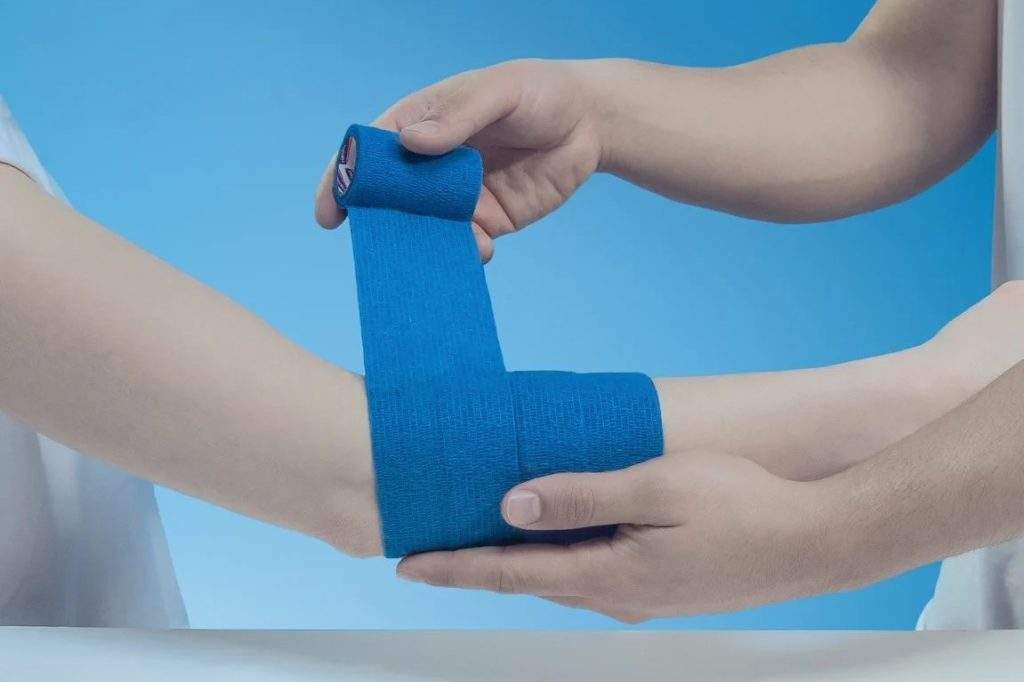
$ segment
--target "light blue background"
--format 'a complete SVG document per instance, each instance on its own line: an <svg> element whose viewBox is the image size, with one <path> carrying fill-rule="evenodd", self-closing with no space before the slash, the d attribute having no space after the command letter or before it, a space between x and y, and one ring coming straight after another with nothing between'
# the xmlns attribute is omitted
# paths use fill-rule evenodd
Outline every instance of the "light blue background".
<svg viewBox="0 0 1024 682"><path fill-rule="evenodd" d="M50 170L80 210L250 308L310 350L355 371L362 367L350 249L346 232L324 233L311 220L316 179L349 122L370 120L397 97L447 75L511 58L625 56L688 65L725 65L811 42L842 40L859 23L870 1L599 2L540 0L501 2L40 2L1 0L0 5L0 87ZM987 291L994 157L991 143L964 169L923 195L894 208L824 226L778 227L679 205L606 177L594 178L562 211L523 233L500 241L488 275L509 367L643 371L660 376L802 367L881 353L919 343ZM441 591L399 582L387 560L350 560L310 540L161 489L159 497L180 581L195 627L606 628L614 621L525 598ZM932 590L936 567L927 567L861 591L719 616L655 622L654 628L909 628Z"/></svg>

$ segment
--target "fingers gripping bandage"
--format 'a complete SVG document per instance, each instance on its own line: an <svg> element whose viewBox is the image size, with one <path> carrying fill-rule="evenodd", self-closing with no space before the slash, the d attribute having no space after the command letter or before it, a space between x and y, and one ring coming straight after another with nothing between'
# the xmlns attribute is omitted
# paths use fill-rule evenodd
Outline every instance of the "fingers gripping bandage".
<svg viewBox="0 0 1024 682"><path fill-rule="evenodd" d="M406 152L393 132L352 125L339 152L333 192L338 205L348 211L353 244L373 452L385 555L395 557L421 551L518 542L528 536L503 522L499 502L511 487L530 478L561 472L595 472L623 468L662 454L663 440L659 401L651 380L643 374L577 374L569 372L506 372L484 275L470 223L481 186L481 159L476 151L464 146L437 158Z"/></svg>

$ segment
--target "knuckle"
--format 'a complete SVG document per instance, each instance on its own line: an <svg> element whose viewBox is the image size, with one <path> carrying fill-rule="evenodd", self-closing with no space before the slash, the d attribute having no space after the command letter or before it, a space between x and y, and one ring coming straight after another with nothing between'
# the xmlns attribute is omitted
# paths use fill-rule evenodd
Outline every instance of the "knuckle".
<svg viewBox="0 0 1024 682"><path fill-rule="evenodd" d="M512 594L518 591L522 582L519 572L508 559L508 546L495 547L494 561L489 570L485 583L489 590L502 594Z"/></svg>
<svg viewBox="0 0 1024 682"><path fill-rule="evenodd" d="M443 82L440 87L426 93L421 103L425 117L429 118L458 113L468 97L474 93L481 77L482 72L473 70L461 73Z"/></svg>
<svg viewBox="0 0 1024 682"><path fill-rule="evenodd" d="M439 562L434 571L429 575L428 584L440 587L450 587L455 584L454 561L453 556L449 555Z"/></svg>
<svg viewBox="0 0 1024 682"><path fill-rule="evenodd" d="M617 529L615 536L609 546L610 552L629 569L633 569L647 548L644 541L645 537L644 531L636 526L628 525L620 525Z"/></svg>
<svg viewBox="0 0 1024 682"><path fill-rule="evenodd" d="M514 594L518 593L521 582L517 572L509 566L503 565L498 568L496 575L496 592L503 594Z"/></svg>
<svg viewBox="0 0 1024 682"><path fill-rule="evenodd" d="M446 99L435 95L423 95L416 101L414 105L410 105L406 113L406 118L413 122L425 120L435 120L443 116L446 105Z"/></svg>
<svg viewBox="0 0 1024 682"><path fill-rule="evenodd" d="M433 94L421 91L408 95L399 101L380 117L381 120L390 121L399 129L420 119L430 110L434 98Z"/></svg>
<svg viewBox="0 0 1024 682"><path fill-rule="evenodd" d="M596 498L593 490L589 486L574 484L568 487L562 501L562 515L564 520L573 526L584 526L590 524L595 517L596 507Z"/></svg>

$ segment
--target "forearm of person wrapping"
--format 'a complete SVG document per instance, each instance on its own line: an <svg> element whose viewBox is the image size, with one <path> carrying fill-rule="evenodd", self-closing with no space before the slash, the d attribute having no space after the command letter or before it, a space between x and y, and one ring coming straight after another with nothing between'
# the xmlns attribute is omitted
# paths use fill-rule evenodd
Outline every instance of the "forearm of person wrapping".
<svg viewBox="0 0 1024 682"><path fill-rule="evenodd" d="M960 407L859 465L822 482L832 503L832 538L842 546L843 588L854 588L919 565L1021 536L1024 531L1024 505L1020 504L1024 481L1024 363L1020 363Z"/></svg>
<svg viewBox="0 0 1024 682"><path fill-rule="evenodd" d="M579 72L598 113L601 169L673 198L750 217L785 222L814 222L856 214L905 199L946 176L972 155L995 128L996 4L993 0L881 0L849 40L794 49L737 66L722 68L682 68L628 60L585 62Z"/></svg>

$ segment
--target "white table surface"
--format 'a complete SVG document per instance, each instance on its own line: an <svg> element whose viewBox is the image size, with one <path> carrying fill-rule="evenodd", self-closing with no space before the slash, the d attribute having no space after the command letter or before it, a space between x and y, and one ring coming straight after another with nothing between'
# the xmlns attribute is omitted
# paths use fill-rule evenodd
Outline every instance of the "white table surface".
<svg viewBox="0 0 1024 682"><path fill-rule="evenodd" d="M480 682L534 682L683 680L746 681L809 681L969 680L973 682L1024 680L1024 632L877 633L865 632L454 632L148 631L50 628L0 628L0 678L3 682L85 680L128 680L141 682L174 680L261 681L330 680L334 682Z"/></svg>

